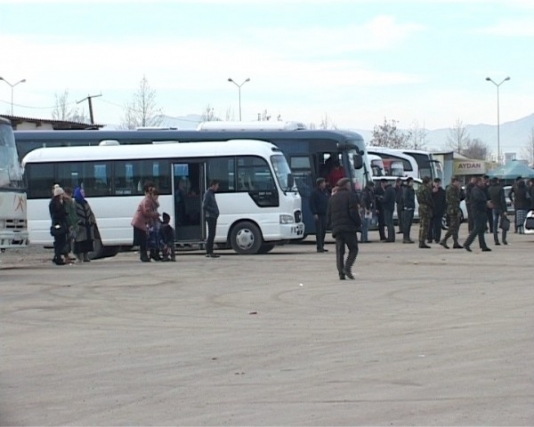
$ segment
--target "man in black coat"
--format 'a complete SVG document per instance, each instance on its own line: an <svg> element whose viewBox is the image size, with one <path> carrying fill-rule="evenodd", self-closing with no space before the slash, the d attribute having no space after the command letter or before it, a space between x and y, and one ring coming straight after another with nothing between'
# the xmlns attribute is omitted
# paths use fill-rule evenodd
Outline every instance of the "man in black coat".
<svg viewBox="0 0 534 427"><path fill-rule="evenodd" d="M329 197L326 188L326 182L324 178L318 178L316 181L316 187L311 194L309 201L309 206L311 211L314 216L316 228L316 236L317 252L328 252L328 250L324 248L324 244L326 232L326 217Z"/></svg>
<svg viewBox="0 0 534 427"><path fill-rule="evenodd" d="M381 185L384 191L384 195L382 201L382 207L384 215L384 219L385 225L387 229L387 238L386 242L395 242L395 230L393 220L393 214L395 209L396 197L396 193L395 188L390 185L386 179L381 179Z"/></svg>
<svg viewBox="0 0 534 427"><path fill-rule="evenodd" d="M445 214L446 208L446 191L441 187L441 178L435 178L434 180L432 194L433 202L434 204L433 215L430 226L428 236L428 243L432 243L432 241L438 244L441 240L442 221Z"/></svg>
<svg viewBox="0 0 534 427"><path fill-rule="evenodd" d="M376 209L378 224L379 237L382 242L386 241L385 230L384 232L385 224L385 220L384 211L382 203L384 196L384 190L381 184L375 186L375 197Z"/></svg>
<svg viewBox="0 0 534 427"><path fill-rule="evenodd" d="M470 246L478 235L479 245L483 252L488 252L492 250L486 246L485 235L484 237L487 220L487 216L486 212L488 207L486 193L486 187L485 180L479 176L476 180L476 184L472 189L470 194L471 208L470 214L474 216L474 226L463 246L468 252L472 252Z"/></svg>
<svg viewBox="0 0 534 427"><path fill-rule="evenodd" d="M395 197L397 215L399 230L397 234L401 234L404 232L403 219L403 192L404 186L401 178L397 178L395 183L395 187L396 199Z"/></svg>
<svg viewBox="0 0 534 427"><path fill-rule="evenodd" d="M352 267L356 259L358 252L358 247L357 232L361 225L361 219L359 213L359 203L358 196L351 190L350 181L347 177L338 181L338 191L329 199L327 214L327 222L330 226L332 230L332 235L336 241L336 262L340 280L345 280L345 276L353 280ZM346 260L344 260L345 246L350 250Z"/></svg>
<svg viewBox="0 0 534 427"><path fill-rule="evenodd" d="M402 203L403 207L402 215L403 221L402 223L404 228L403 235L403 243L408 244L414 243L410 236L412 222L413 220L415 208L415 191L413 187L413 178L409 177L406 181L406 183L403 187Z"/></svg>

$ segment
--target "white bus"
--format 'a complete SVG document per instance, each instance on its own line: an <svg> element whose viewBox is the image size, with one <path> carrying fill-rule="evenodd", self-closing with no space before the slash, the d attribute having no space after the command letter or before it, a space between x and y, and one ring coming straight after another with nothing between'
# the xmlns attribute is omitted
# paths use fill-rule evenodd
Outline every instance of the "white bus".
<svg viewBox="0 0 534 427"><path fill-rule="evenodd" d="M404 176L421 179L427 176L433 179L438 178L443 179L443 171L441 163L433 158L433 154L427 151L407 149L395 149L383 147L368 146L367 150L369 154L377 155L381 157L384 162L389 161L393 162L397 164L401 163L404 170ZM384 168L387 169L386 163Z"/></svg>
<svg viewBox="0 0 534 427"><path fill-rule="evenodd" d="M5 249L25 247L28 243L28 235L26 219L26 194L23 183L23 173L18 156L12 128L9 121L0 117L0 250L4 251Z"/></svg>
<svg viewBox="0 0 534 427"><path fill-rule="evenodd" d="M160 213L167 212L176 231L176 244L203 244L206 234L202 203L204 193L210 180L217 179L221 185L216 197L221 214L218 221L215 242L229 247L242 254L267 253L276 245L304 237L300 198L285 157L274 144L255 140L233 140L225 142L210 142L175 144L64 147L58 148L43 148L32 151L23 160L28 188L28 214L30 238L34 244L50 245L52 241L48 208L52 188L55 183L73 188L81 185L95 214L102 241L95 243L95 257L115 255L122 246L131 246L133 242L132 217L143 196L143 184L150 180L159 191Z"/></svg>

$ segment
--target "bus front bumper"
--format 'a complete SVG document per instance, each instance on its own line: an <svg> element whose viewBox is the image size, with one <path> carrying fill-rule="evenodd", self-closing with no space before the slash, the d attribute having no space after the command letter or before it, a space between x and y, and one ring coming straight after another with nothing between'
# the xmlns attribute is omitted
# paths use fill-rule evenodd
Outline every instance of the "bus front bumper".
<svg viewBox="0 0 534 427"><path fill-rule="evenodd" d="M22 248L28 246L29 241L29 236L27 231L0 230L0 249L5 249Z"/></svg>

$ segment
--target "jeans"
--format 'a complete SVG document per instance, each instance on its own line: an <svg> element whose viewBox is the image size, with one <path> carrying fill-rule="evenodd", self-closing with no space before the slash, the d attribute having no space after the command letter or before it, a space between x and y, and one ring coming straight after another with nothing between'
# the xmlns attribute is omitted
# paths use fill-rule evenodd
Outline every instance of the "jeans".
<svg viewBox="0 0 534 427"><path fill-rule="evenodd" d="M428 241L434 241L438 244L441 239L441 237L442 223L443 215L438 215L432 217L428 234Z"/></svg>
<svg viewBox="0 0 534 427"><path fill-rule="evenodd" d="M315 219L316 233L316 238L317 250L323 250L324 248L324 243L326 234L326 230L327 222L326 215L317 215L317 219Z"/></svg>
<svg viewBox="0 0 534 427"><path fill-rule="evenodd" d="M368 232L371 221L371 219L365 217L365 212L362 212L361 216L362 220L361 231L361 242L367 242L369 241L368 236Z"/></svg>
<svg viewBox="0 0 534 427"><path fill-rule="evenodd" d="M54 236L54 259L58 260L62 259L62 255L64 254L66 245L67 243L67 239L68 233L64 233L57 236Z"/></svg>
<svg viewBox="0 0 534 427"><path fill-rule="evenodd" d="M384 218L386 227L388 232L387 237L388 235L387 241L390 242L394 242L395 240L395 230L393 222L393 210L384 210Z"/></svg>
<svg viewBox="0 0 534 427"><path fill-rule="evenodd" d="M410 235L413 218L414 214L414 210L412 209L405 209L407 210L403 210L402 214L403 220L402 218L403 230L403 241L407 241L411 240Z"/></svg>
<svg viewBox="0 0 534 427"><path fill-rule="evenodd" d="M215 237L217 221L217 218L213 217L206 217L206 220L208 228L208 233L206 247L206 254L213 254L214 241Z"/></svg>
<svg viewBox="0 0 534 427"><path fill-rule="evenodd" d="M472 230L463 245L469 247L473 242L478 235L479 245L482 250L487 247L485 240L485 231L487 220L487 214L484 210L484 212L473 212L474 226Z"/></svg>
<svg viewBox="0 0 534 427"><path fill-rule="evenodd" d="M499 209L494 209L492 210L493 220L493 230L494 240L496 243L499 241L498 236L499 229L499 225L503 215L503 212ZM506 243L507 231L503 230L502 230L502 241Z"/></svg>
<svg viewBox="0 0 534 427"><path fill-rule="evenodd" d="M335 238L336 240L336 261L337 267L340 277L345 276L345 272L348 271L350 272L355 261L358 253L358 241L356 232L346 232L337 234ZM347 246L349 250L349 253L346 261L344 260L345 250L345 246Z"/></svg>
<svg viewBox="0 0 534 427"><path fill-rule="evenodd" d="M378 226L379 236L381 241L386 240L384 229L385 225L385 215L384 211L381 207L377 212Z"/></svg>

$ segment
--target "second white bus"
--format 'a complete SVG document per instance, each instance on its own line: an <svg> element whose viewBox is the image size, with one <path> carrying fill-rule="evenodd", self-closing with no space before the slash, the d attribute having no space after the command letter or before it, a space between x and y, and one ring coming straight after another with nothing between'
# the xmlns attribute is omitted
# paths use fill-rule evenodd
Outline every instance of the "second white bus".
<svg viewBox="0 0 534 427"><path fill-rule="evenodd" d="M177 243L202 245L207 236L201 201L209 181L216 179L221 183L216 198L221 213L218 221L215 242L222 246L230 246L239 254L267 253L275 246L304 236L304 225L302 221L301 199L294 184L288 164L280 149L270 143L253 140L236 141L128 146L108 146L45 148L32 151L23 160L28 191L28 225L31 243L36 244L51 245L49 207L52 186L57 183L64 187L82 187L95 214L101 238L95 245L94 258L115 255L121 247L131 246L133 242L132 217L143 196L143 184L148 181L153 182L159 191L160 213L167 212L171 217L171 223L175 226Z"/></svg>

